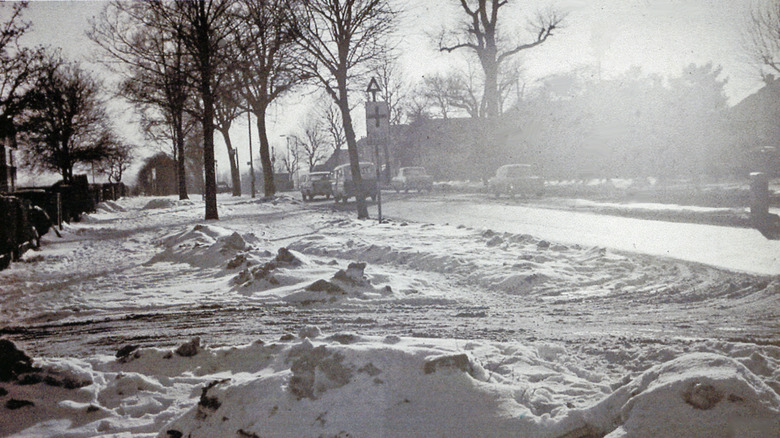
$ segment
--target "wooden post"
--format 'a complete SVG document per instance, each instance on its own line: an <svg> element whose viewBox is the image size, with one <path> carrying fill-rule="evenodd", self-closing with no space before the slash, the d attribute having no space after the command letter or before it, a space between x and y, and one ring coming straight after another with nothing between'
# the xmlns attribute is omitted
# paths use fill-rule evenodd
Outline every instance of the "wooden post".
<svg viewBox="0 0 780 438"><path fill-rule="evenodd" d="M59 191L55 193L56 211L56 220L60 230L63 230L63 220L62 201L61 194Z"/></svg>
<svg viewBox="0 0 780 438"><path fill-rule="evenodd" d="M768 178L766 174L761 172L754 172L750 174L750 187L751 195L750 212L751 220L755 226L762 226L766 224L769 216L769 201Z"/></svg>

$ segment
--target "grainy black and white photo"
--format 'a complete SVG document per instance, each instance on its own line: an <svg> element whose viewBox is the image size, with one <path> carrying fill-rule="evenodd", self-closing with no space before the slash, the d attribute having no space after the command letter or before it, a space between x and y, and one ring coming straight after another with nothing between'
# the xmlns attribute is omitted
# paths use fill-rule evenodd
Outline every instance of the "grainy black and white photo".
<svg viewBox="0 0 780 438"><path fill-rule="evenodd" d="M780 438L780 0L0 0L0 437L222 438L503 438Z"/></svg>

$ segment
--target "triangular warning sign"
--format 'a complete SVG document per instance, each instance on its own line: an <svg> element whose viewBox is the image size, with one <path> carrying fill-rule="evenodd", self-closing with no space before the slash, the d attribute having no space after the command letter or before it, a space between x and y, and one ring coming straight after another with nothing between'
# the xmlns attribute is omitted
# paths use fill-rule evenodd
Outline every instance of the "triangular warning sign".
<svg viewBox="0 0 780 438"><path fill-rule="evenodd" d="M381 91L381 88L378 83L376 79L377 78L372 77L366 90L368 92L372 93Z"/></svg>

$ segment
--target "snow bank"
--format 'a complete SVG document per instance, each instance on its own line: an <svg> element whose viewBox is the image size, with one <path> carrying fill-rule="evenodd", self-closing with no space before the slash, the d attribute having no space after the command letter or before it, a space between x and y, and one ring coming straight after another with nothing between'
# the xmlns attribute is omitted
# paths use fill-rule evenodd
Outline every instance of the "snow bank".
<svg viewBox="0 0 780 438"><path fill-rule="evenodd" d="M726 357L710 354L691 354L652 368L590 408L569 411L566 406L545 400L546 389L502 383L478 363L473 352L453 351L446 347L447 342L426 342L388 337L382 340L352 336L335 336L323 342L304 340L290 345L266 347L278 351L264 371L235 373L223 379L211 381L202 391L197 405L164 428L159 436L182 436L203 437L232 435L245 436L338 436L409 437L536 436L681 437L716 437L721 436L768 437L780 430L780 397L741 364ZM566 378L565 374L539 362L521 369L535 380L541 374ZM529 358L519 354L514 360L530 362Z"/></svg>
<svg viewBox="0 0 780 438"><path fill-rule="evenodd" d="M190 229L168 235L160 240L160 244L164 247L164 251L152 257L149 263L167 262L176 263L188 263L194 266L203 267L212 267L221 266L237 254L246 250L251 247L239 233L216 226L199 224Z"/></svg>
<svg viewBox="0 0 780 438"><path fill-rule="evenodd" d="M160 198L156 198L149 201L142 209L146 210L155 209L159 209L170 208L176 206L176 201L172 199Z"/></svg>
<svg viewBox="0 0 780 438"><path fill-rule="evenodd" d="M572 417L581 417L586 423L582 430L590 429L599 435L605 433L611 438L626 437L764 437L777 436L780 431L780 396L765 384L742 364L730 358L713 354L697 353L683 356L652 368L617 390L603 401L589 409L572 412Z"/></svg>
<svg viewBox="0 0 780 438"><path fill-rule="evenodd" d="M330 230L304 237L287 247L314 256L336 257L367 262L385 267L398 266L429 274L436 273L450 279L459 279L487 290L498 291L511 295L545 297L568 301L603 296L630 295L641 301L687 303L714 299L720 297L741 298L762 290L777 291L780 283L748 275L724 273L712 268L694 265L689 266L669 260L659 260L649 265L642 257L625 254L602 247L591 247L550 242L527 234L442 225L412 224L394 222L378 225L341 221Z"/></svg>
<svg viewBox="0 0 780 438"><path fill-rule="evenodd" d="M324 341L304 340L287 345L264 347L278 351L264 372L235 373L223 379L213 381L203 388L196 406L165 427L158 436L181 436L204 437L236 435L245 436L482 436L515 436L538 429L534 418L514 400L515 390L488 382L489 374L466 353L457 353L392 337L383 339L338 335Z"/></svg>
<svg viewBox="0 0 780 438"><path fill-rule="evenodd" d="M106 212L110 213L121 212L125 212L128 210L118 203L114 201L106 201L99 203L96 207L97 212Z"/></svg>
<svg viewBox="0 0 780 438"><path fill-rule="evenodd" d="M204 346L197 338L175 349L125 347L114 356L99 356L86 360L57 358L35 359L35 367L0 385L0 434L18 436L58 436L85 437L128 434L151 437L279 436L464 437L583 437L587 436L628 437L771 437L780 429L780 397L744 365L726 356L704 353L687 354L654 367L618 385L609 385L600 374L570 366L565 348L552 344L527 345L456 340L366 336L349 333L324 334L315 326L304 327L298 336L286 335L278 342L219 348ZM576 409L572 401L584 397L595 402Z"/></svg>

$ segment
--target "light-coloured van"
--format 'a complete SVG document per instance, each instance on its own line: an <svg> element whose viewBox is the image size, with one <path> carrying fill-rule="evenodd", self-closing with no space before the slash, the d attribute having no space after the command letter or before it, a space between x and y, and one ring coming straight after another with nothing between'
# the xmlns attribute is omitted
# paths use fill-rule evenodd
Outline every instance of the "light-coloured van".
<svg viewBox="0 0 780 438"><path fill-rule="evenodd" d="M348 198L353 197L357 194L357 188L352 179L350 164L343 164L335 168L331 174L333 196L336 202L341 201L346 202ZM377 193L376 166L370 162L359 162L363 193L370 198L376 201Z"/></svg>

